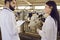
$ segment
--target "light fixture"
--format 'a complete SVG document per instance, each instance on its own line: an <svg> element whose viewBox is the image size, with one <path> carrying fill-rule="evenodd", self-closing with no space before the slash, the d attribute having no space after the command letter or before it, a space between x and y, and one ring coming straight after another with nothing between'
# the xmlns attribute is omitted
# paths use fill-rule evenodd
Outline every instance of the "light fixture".
<svg viewBox="0 0 60 40"><path fill-rule="evenodd" d="M35 9L44 9L46 7L44 6L35 6Z"/></svg>
<svg viewBox="0 0 60 40"><path fill-rule="evenodd" d="M60 9L60 6L57 6L57 9Z"/></svg>
<svg viewBox="0 0 60 40"><path fill-rule="evenodd" d="M30 8L32 7L28 6L24 9L32 9Z"/></svg>
<svg viewBox="0 0 60 40"><path fill-rule="evenodd" d="M0 9L3 9L3 7L0 7Z"/></svg>
<svg viewBox="0 0 60 40"><path fill-rule="evenodd" d="M44 9L46 7L44 6L35 6L35 9ZM57 6L57 9L60 9L60 6Z"/></svg>
<svg viewBox="0 0 60 40"><path fill-rule="evenodd" d="M18 9L30 9L32 7L28 6L18 6Z"/></svg>
<svg viewBox="0 0 60 40"><path fill-rule="evenodd" d="M24 9L26 7L24 6L18 6L18 9Z"/></svg>

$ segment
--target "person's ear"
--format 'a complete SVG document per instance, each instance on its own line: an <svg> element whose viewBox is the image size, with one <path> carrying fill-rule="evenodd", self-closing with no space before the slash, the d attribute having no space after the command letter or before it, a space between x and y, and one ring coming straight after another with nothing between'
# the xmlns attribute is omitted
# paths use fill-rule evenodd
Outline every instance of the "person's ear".
<svg viewBox="0 0 60 40"><path fill-rule="evenodd" d="M52 5L50 8L53 9Z"/></svg>

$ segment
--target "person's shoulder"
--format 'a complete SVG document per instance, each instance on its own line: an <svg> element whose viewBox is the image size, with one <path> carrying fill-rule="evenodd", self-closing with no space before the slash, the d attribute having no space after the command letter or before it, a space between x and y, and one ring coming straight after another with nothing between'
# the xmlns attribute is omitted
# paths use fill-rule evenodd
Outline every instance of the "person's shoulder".
<svg viewBox="0 0 60 40"><path fill-rule="evenodd" d="M2 9L0 13L3 14L4 12L4 14L8 12L6 9Z"/></svg>
<svg viewBox="0 0 60 40"><path fill-rule="evenodd" d="M1 16L4 12L3 8L0 12L0 14Z"/></svg>
<svg viewBox="0 0 60 40"><path fill-rule="evenodd" d="M50 16L49 15L46 19L46 21L50 22L51 23L55 23L54 19Z"/></svg>
<svg viewBox="0 0 60 40"><path fill-rule="evenodd" d="M10 10L2 9L1 13L4 14L11 14L13 12L8 11Z"/></svg>

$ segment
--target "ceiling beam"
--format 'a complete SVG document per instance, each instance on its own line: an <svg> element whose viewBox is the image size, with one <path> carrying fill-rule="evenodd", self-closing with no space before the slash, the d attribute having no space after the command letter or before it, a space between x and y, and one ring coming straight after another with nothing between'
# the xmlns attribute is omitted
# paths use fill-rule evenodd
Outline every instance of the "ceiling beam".
<svg viewBox="0 0 60 40"><path fill-rule="evenodd" d="M29 5L33 5L31 3L26 0L22 0L25 2Z"/></svg>

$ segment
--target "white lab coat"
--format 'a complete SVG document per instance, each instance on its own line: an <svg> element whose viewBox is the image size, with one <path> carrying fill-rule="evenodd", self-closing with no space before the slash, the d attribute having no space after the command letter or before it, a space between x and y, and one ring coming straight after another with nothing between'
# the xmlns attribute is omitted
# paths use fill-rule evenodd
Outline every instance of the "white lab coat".
<svg viewBox="0 0 60 40"><path fill-rule="evenodd" d="M46 19L44 24L43 25L42 30L38 29L37 30L37 31L41 37L41 40L57 40L57 25L54 20L51 16L48 16Z"/></svg>
<svg viewBox="0 0 60 40"><path fill-rule="evenodd" d="M3 9L0 14L0 23L2 36L2 40L19 40L19 38L16 26L15 16L12 11L13 10L11 10L7 8L8 9Z"/></svg>

